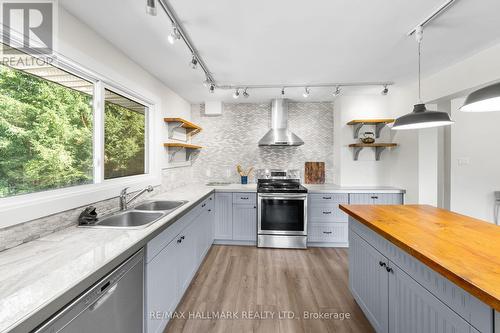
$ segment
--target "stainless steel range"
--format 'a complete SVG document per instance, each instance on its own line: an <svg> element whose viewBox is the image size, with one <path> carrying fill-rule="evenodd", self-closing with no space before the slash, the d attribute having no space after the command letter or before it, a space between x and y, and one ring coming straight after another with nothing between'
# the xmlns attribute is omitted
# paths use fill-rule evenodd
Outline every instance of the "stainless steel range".
<svg viewBox="0 0 500 333"><path fill-rule="evenodd" d="M287 248L307 248L307 189L300 184L299 170L276 170L258 170L256 173L258 180L257 188L258 196L258 247Z"/></svg>

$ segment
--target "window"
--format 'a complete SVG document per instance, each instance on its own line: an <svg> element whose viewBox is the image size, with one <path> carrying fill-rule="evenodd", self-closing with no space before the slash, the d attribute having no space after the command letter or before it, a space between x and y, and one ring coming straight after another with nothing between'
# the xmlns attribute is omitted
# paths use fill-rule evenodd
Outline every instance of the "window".
<svg viewBox="0 0 500 333"><path fill-rule="evenodd" d="M0 65L0 197L4 197L33 192L89 183L93 183L93 84L76 76L46 64L34 64L30 56L19 54L15 59Z"/></svg>
<svg viewBox="0 0 500 333"><path fill-rule="evenodd" d="M104 178L107 179L134 175L145 174L145 116L147 108L145 106L113 92L105 88L105 131L104 136L105 140L104 149Z"/></svg>
<svg viewBox="0 0 500 333"><path fill-rule="evenodd" d="M46 63L41 63L31 56L19 52L14 57L4 58L0 66L0 198L86 184L98 183L116 178L147 174L147 162L146 127L148 107L118 92L119 90L107 85L104 93L94 94L103 86L98 80L86 79ZM104 156L104 163L100 163L95 157ZM94 98L101 98L102 103L94 103ZM104 119L104 123L96 122L95 119Z"/></svg>

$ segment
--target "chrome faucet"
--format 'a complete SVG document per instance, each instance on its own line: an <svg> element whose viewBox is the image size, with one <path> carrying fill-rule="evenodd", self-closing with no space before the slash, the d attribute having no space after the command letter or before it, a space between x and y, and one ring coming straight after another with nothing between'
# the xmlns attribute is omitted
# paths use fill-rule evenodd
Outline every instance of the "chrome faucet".
<svg viewBox="0 0 500 333"><path fill-rule="evenodd" d="M122 210L122 211L127 209L129 203L133 201L146 192L151 192L155 189L150 185L140 191L127 201L127 189L130 187L125 187L120 193L119 200L120 198L120 210Z"/></svg>

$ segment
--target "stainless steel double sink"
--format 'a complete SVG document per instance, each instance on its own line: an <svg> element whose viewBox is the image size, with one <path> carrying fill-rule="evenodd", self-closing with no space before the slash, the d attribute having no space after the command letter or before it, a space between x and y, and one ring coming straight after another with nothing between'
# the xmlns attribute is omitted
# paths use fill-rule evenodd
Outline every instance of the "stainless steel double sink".
<svg viewBox="0 0 500 333"><path fill-rule="evenodd" d="M98 220L96 223L82 226L80 227L101 228L115 228L138 229L147 227L155 222L171 213L189 201L166 201L160 200L158 201L148 201L140 204L130 210L122 211L103 218Z"/></svg>

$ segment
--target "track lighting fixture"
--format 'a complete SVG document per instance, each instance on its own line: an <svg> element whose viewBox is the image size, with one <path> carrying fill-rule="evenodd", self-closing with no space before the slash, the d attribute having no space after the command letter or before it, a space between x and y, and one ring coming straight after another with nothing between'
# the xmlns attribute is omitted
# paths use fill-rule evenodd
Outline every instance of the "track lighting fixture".
<svg viewBox="0 0 500 333"><path fill-rule="evenodd" d="M234 93L233 96L234 99L238 99L240 95L239 88L237 88Z"/></svg>
<svg viewBox="0 0 500 333"><path fill-rule="evenodd" d="M285 95L285 88L282 88L281 93L282 97L286 96Z"/></svg>
<svg viewBox="0 0 500 333"><path fill-rule="evenodd" d="M214 83L210 83L209 87L209 91L210 93L214 93L215 91L215 89L216 87Z"/></svg>
<svg viewBox="0 0 500 333"><path fill-rule="evenodd" d="M388 89L387 85L384 85L384 88L381 93L384 97L385 96L387 95L389 90Z"/></svg>
<svg viewBox="0 0 500 333"><path fill-rule="evenodd" d="M179 31L176 25L173 25L172 27L172 31L167 38L170 44L174 44L175 42L181 38Z"/></svg>
<svg viewBox="0 0 500 333"><path fill-rule="evenodd" d="M248 98L250 96L247 91L248 88L245 88L243 92L243 96L244 98Z"/></svg>
<svg viewBox="0 0 500 333"><path fill-rule="evenodd" d="M334 97L336 97L340 95L341 91L340 86L336 86L336 88L334 92L333 93Z"/></svg>
<svg viewBox="0 0 500 333"><path fill-rule="evenodd" d="M156 16L157 14L156 0L147 0L146 3L146 12L147 14L152 16Z"/></svg>
<svg viewBox="0 0 500 333"><path fill-rule="evenodd" d="M306 86L303 94L304 99L305 98L308 98L310 94L310 89L307 87Z"/></svg>
<svg viewBox="0 0 500 333"><path fill-rule="evenodd" d="M197 68L198 64L198 61L195 55L192 55L192 59L189 64L189 65L193 70Z"/></svg>
<svg viewBox="0 0 500 333"><path fill-rule="evenodd" d="M209 87L209 86L211 82L207 77L203 82L204 87Z"/></svg>

